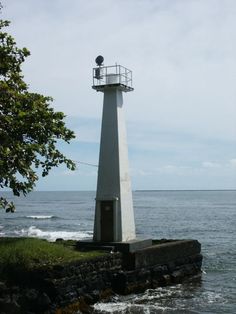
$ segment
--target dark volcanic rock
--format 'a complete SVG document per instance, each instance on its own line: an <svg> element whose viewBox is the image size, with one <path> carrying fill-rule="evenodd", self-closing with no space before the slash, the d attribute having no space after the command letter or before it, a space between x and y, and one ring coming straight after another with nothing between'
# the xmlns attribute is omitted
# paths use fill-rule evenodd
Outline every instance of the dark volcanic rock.
<svg viewBox="0 0 236 314"><path fill-rule="evenodd" d="M12 314L22 314L21 309L19 305L16 301L12 301L7 298L8 299L1 299L0 301L0 305L1 313Z"/></svg>

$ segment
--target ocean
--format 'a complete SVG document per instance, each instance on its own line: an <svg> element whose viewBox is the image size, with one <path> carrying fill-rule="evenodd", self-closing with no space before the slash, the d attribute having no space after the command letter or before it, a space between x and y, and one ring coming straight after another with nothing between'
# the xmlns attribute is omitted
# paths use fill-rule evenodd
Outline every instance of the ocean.
<svg viewBox="0 0 236 314"><path fill-rule="evenodd" d="M175 239L197 239L202 244L203 264L203 272L201 280L194 280L173 286L147 290L145 293L126 296L115 296L105 303L98 303L94 305L94 313L111 313L115 314L134 313L170 313L202 314L209 313L213 314L236 313L236 191L134 191L133 195L137 237L142 238L150 237L154 239L170 238ZM94 214L95 192L63 192L33 192L26 197L14 198L17 210L13 215L0 210L0 236L23 236L38 237L54 241L58 238L71 239L84 239L92 237ZM10 193L4 192L4 196L13 199Z"/></svg>

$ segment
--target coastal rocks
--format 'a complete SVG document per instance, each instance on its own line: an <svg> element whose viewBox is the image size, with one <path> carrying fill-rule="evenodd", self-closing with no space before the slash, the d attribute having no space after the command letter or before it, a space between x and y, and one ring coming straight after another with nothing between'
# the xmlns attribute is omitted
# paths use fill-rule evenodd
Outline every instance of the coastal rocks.
<svg viewBox="0 0 236 314"><path fill-rule="evenodd" d="M39 314L44 313L46 314L51 305L51 301L47 294L43 292L38 291L38 290L25 287L18 286L10 287L12 286L7 287L6 283L0 283L1 288L3 285L5 290L1 289L0 292L0 314L31 314L35 313Z"/></svg>
<svg viewBox="0 0 236 314"><path fill-rule="evenodd" d="M15 288L17 287L13 287L13 289L9 289L5 283L4 282L0 282L0 314L16 314L21 313L20 306L17 302L17 297L16 290L19 290Z"/></svg>
<svg viewBox="0 0 236 314"><path fill-rule="evenodd" d="M23 313L21 311L20 305L15 301L11 301L10 299L2 299L4 300L0 300L0 305L1 311L0 313L3 314L19 314Z"/></svg>
<svg viewBox="0 0 236 314"><path fill-rule="evenodd" d="M37 313L42 313L47 310L50 306L51 305L51 301L47 294L44 292L40 292L34 289L29 289L31 290L26 290L23 296L19 298L19 302L23 308L29 311L37 311Z"/></svg>

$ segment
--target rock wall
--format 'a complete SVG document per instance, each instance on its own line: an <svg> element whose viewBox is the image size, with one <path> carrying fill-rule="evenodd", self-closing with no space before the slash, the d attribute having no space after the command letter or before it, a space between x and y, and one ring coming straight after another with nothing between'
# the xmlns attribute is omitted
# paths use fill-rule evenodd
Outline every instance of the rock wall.
<svg viewBox="0 0 236 314"><path fill-rule="evenodd" d="M201 254L196 254L184 258L170 261L166 263L141 268L133 270L122 270L115 274L113 277L112 287L113 291L119 294L127 294L141 292L147 289L152 288L156 288L162 286L180 283L184 280L190 277L201 274L202 256Z"/></svg>
<svg viewBox="0 0 236 314"><path fill-rule="evenodd" d="M13 273L9 276L9 282L0 282L0 314L66 314L75 313L79 310L83 313L91 313L90 305L115 293L125 294L143 291L148 288L154 288L160 286L182 282L185 278L199 274L201 270L202 257L200 253L200 245L197 241L191 240L185 241L176 241L153 246L133 253L125 254L119 253L107 254L101 257L75 262L69 264L43 268L32 271Z"/></svg>
<svg viewBox="0 0 236 314"><path fill-rule="evenodd" d="M57 265L53 267L46 267L29 271L9 274L9 283L0 282L0 314L31 314L36 313L40 314L63 313L69 314L81 307L86 308L85 304L91 304L112 293L112 281L113 275L121 270L122 266L122 255L118 253L116 254L108 254L98 258L94 258L90 260L84 260L63 265ZM68 305L71 309L67 309Z"/></svg>

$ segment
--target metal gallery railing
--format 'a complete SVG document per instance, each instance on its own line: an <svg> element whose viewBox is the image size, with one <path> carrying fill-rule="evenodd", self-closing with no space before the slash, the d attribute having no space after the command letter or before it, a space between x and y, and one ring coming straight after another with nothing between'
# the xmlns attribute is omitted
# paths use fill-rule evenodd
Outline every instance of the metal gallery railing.
<svg viewBox="0 0 236 314"><path fill-rule="evenodd" d="M108 85L119 84L132 88L132 71L120 65L116 65L112 66L102 66L94 68L93 69L93 86L95 87L104 86Z"/></svg>

